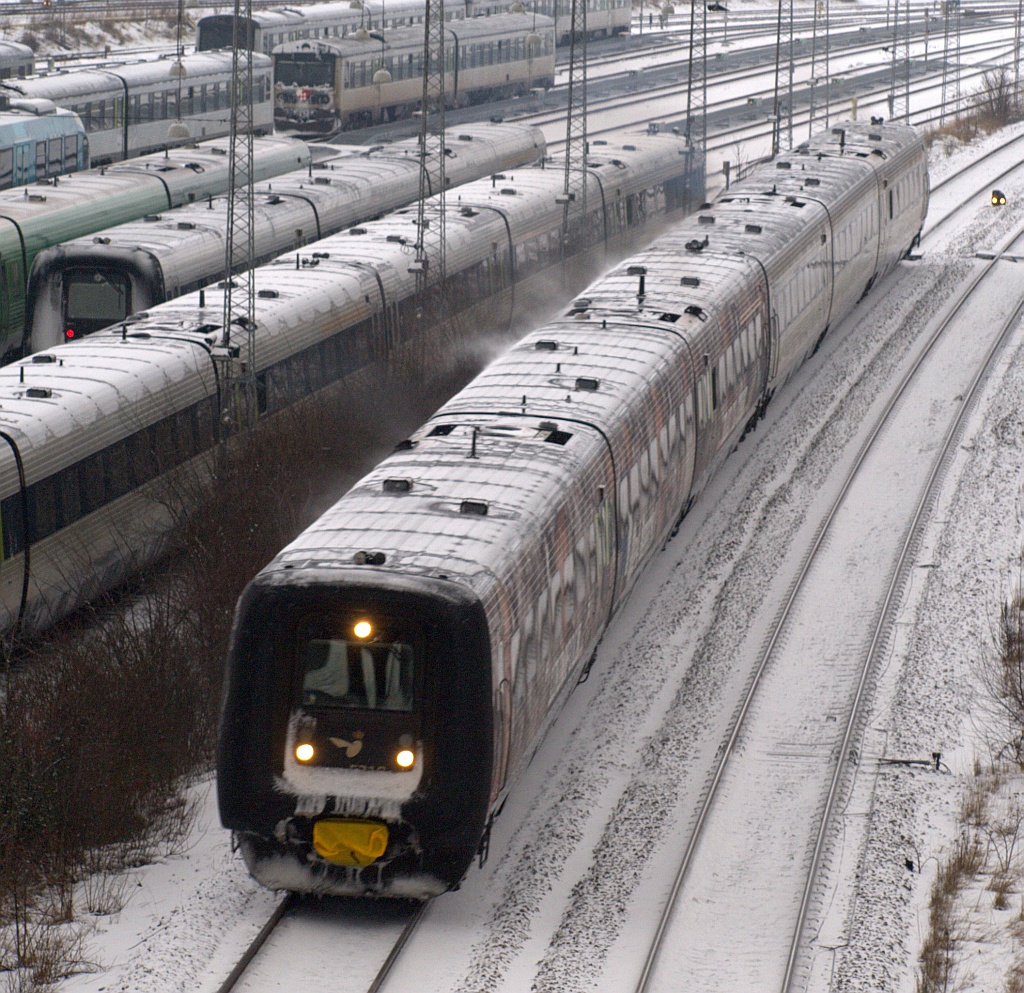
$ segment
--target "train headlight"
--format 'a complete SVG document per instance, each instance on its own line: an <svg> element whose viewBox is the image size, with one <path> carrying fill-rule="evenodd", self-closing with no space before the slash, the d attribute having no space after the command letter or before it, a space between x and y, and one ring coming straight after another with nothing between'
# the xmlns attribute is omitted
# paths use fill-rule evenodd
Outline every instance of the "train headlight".
<svg viewBox="0 0 1024 993"><path fill-rule="evenodd" d="M314 747L308 743L301 743L296 747L295 754L298 761L307 763L313 759L315 752Z"/></svg>
<svg viewBox="0 0 1024 993"><path fill-rule="evenodd" d="M356 637L362 639L368 638L372 633L373 629L371 623L365 620L361 620L355 624L353 630Z"/></svg>
<svg viewBox="0 0 1024 993"><path fill-rule="evenodd" d="M1006 205L1006 195L1000 190L997 189L992 191L991 198L991 204L994 206Z"/></svg>
<svg viewBox="0 0 1024 993"><path fill-rule="evenodd" d="M412 767L415 761L415 753L410 749L402 749L397 754L395 760L398 766L403 769L408 769Z"/></svg>

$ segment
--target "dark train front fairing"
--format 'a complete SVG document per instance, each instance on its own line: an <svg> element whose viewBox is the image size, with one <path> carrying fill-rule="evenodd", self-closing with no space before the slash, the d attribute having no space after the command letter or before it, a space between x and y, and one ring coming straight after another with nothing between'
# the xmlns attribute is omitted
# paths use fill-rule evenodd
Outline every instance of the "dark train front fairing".
<svg viewBox="0 0 1024 993"><path fill-rule="evenodd" d="M218 794L222 823L237 833L252 874L270 887L304 891L430 896L458 884L477 851L488 813L492 762L491 677L487 624L481 604L469 590L448 581L394 576L368 568L318 571L306 586L295 569L259 576L245 591L236 614L217 754ZM404 772L398 760L401 752L412 752L414 764Z"/></svg>

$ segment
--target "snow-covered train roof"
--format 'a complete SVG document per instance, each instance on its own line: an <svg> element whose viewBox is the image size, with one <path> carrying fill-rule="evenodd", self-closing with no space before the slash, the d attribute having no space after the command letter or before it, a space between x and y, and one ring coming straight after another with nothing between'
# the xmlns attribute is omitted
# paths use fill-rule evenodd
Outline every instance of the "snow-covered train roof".
<svg viewBox="0 0 1024 993"><path fill-rule="evenodd" d="M196 400L213 389L206 348L220 339L224 289L210 286L202 296L195 292L165 303L111 331L101 332L0 370L0 426L32 448L71 431L73 427L106 419L103 427L80 432L73 440L79 457L106 446L119 417L138 428L161 416L161 404L175 391ZM306 247L298 259L291 253L256 271L257 361L261 371L367 316L379 308L381 285L392 302L410 295L416 278L407 271L414 255L416 213L406 210ZM527 233L560 224L561 208L554 199L564 179L557 165L547 168L524 168L495 181L479 181L450 206L448 263L453 269L490 253L492 243L507 239L506 217L512 230ZM604 147L615 160L604 183L606 198L649 187L655 181L656 165L677 158L684 139L669 134L632 136ZM8 457L1 456L0 485L14 484ZM29 387L52 391L51 397L28 396ZM45 475L50 463L44 461L32 478Z"/></svg>
<svg viewBox="0 0 1024 993"><path fill-rule="evenodd" d="M535 533L563 479L596 443L597 428L611 440L623 437L628 398L644 395L646 385L658 379L679 346L678 336L697 341L708 312L753 272L754 258L781 252L801 229L804 208L795 197L780 193L773 165L762 168L720 202L678 225L654 246L617 266L571 306L569 313L526 337L448 402L398 451L362 480L323 517L282 551L268 568L352 568L360 551L384 552L387 570L460 578L480 590L490 568L501 575L500 563L518 534ZM813 153L814 172L809 168L800 179L820 178L811 188L825 201L845 196L850 175L862 183L868 173L859 152L895 157L920 140L908 130L884 132L853 129L841 150L826 139ZM715 251L704 251L704 236ZM793 180L794 170L780 170Z"/></svg>
<svg viewBox="0 0 1024 993"><path fill-rule="evenodd" d="M211 361L198 336L192 342L185 340L141 341L129 336L123 341L104 341L101 346L87 339L0 368L0 429L17 443L21 451L37 454L28 464L26 483L47 477L69 459L76 460L102 449L128 432L141 429L163 418L170 408L196 402L212 392L215 379ZM0 458L0 490L5 493L17 490L16 466L8 454Z"/></svg>
<svg viewBox="0 0 1024 993"><path fill-rule="evenodd" d="M43 216L54 217L53 225L63 229L67 237L77 237L83 232L77 215L83 205L111 202L111 220L117 220L116 204L144 197L146 188L152 189L154 202L162 200L165 206L169 194L173 202L181 203L221 193L227 189L229 171L228 138L204 142L196 147L179 147L107 166L70 174L33 186L0 191L0 215L23 225ZM309 161L309 153L304 143L290 138L271 136L254 138L255 173L260 180L300 167ZM95 230L94 218L90 215L87 230Z"/></svg>
<svg viewBox="0 0 1024 993"><path fill-rule="evenodd" d="M350 58L368 53L380 55L381 51L403 50L423 46L423 28L413 26L389 29L361 39L352 35L331 39L305 39L283 43L273 47L274 57L286 57L311 54ZM554 30L554 20L546 16L521 13L499 13L484 17L454 20L445 27L461 41L467 42L526 31L539 30Z"/></svg>
<svg viewBox="0 0 1024 993"><path fill-rule="evenodd" d="M379 295L376 279L359 268L372 260L390 297L414 281L408 272L416 239L416 211L407 209L306 246L298 258L291 252L256 270L256 288L269 294L257 301L257 320L262 333L257 357L261 369L279 360L280 348L274 339L288 331L288 349L295 349L297 336L313 342L322 337L325 319L340 325L347 310ZM478 258L481 242L505 244L509 229L517 240L532 231L544 232L561 224L562 208L554 200L563 180L559 165L527 167L463 186L448 197L448 261L454 272L467 257ZM685 147L684 139L670 134L640 134L604 145L602 157L595 157L594 173L602 179L591 178L593 202L598 203L602 194L611 201L655 184ZM129 327L141 331L151 327L189 329L219 319L223 290L209 286L204 294L205 309L200 309L197 292L180 297L133 318Z"/></svg>
<svg viewBox="0 0 1024 993"><path fill-rule="evenodd" d="M124 82L132 88L166 82L169 89L176 79L171 76L170 67L178 58L165 57L160 59L113 65L101 68L67 70L21 78L8 78L1 83L3 90L19 94L25 97L50 99L57 103L70 100L79 100L95 94L98 98L124 96ZM230 51L197 52L183 56L182 60L190 86L203 81L208 77L229 77L232 63ZM269 69L272 63L268 56L254 52L254 68Z"/></svg>
<svg viewBox="0 0 1024 993"><path fill-rule="evenodd" d="M339 155L257 185L256 211L267 225L281 224L290 213L288 197L301 197L295 216L309 216L308 202L313 204L324 225L335 230L408 202L417 196L420 172L418 139L408 139L368 150L346 149ZM224 197L208 201L184 206L172 212L153 215L65 242L43 254L40 265L57 258L84 260L112 256L119 251L142 251L162 260L174 255L174 278L184 285L193 281L204 265L202 245L215 237L223 250L223 239L227 221ZM480 176L482 167L497 162L499 168L517 167L542 155L545 147L543 132L528 124L485 123L449 129L445 176L453 187ZM312 225L303 233L306 238L315 237L316 229Z"/></svg>

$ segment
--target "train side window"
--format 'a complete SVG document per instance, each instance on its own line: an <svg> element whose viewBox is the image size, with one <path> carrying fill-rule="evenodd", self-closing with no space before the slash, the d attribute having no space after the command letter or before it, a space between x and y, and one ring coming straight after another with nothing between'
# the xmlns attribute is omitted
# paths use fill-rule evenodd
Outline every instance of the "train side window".
<svg viewBox="0 0 1024 993"><path fill-rule="evenodd" d="M151 444L150 434L147 429L142 429L129 436L126 440L126 456L135 486L143 485L155 477L158 469L154 451Z"/></svg>
<svg viewBox="0 0 1024 993"><path fill-rule="evenodd" d="M0 149L0 189L6 189L13 185L13 148Z"/></svg>
<svg viewBox="0 0 1024 993"><path fill-rule="evenodd" d="M710 394L712 411L717 410L719 401L719 372L717 364L711 368L711 387Z"/></svg>
<svg viewBox="0 0 1024 993"><path fill-rule="evenodd" d="M72 466L61 471L55 479L55 489L56 493L58 526L65 527L77 521L82 515L78 474L77 466Z"/></svg>
<svg viewBox="0 0 1024 993"><path fill-rule="evenodd" d="M48 140L47 144L48 148L48 175L60 174L63 166L63 153L62 140L59 136Z"/></svg>
<svg viewBox="0 0 1024 993"><path fill-rule="evenodd" d="M42 178L45 173L47 157L47 146L45 141L40 141L36 143L36 174L38 178Z"/></svg>
<svg viewBox="0 0 1024 993"><path fill-rule="evenodd" d="M64 139L64 172L70 172L75 171L78 166L78 160L79 140L78 135L67 135Z"/></svg>
<svg viewBox="0 0 1024 993"><path fill-rule="evenodd" d="M57 527L53 480L49 478L37 482L29 488L29 496L30 530L33 542L38 542L54 533Z"/></svg>
<svg viewBox="0 0 1024 993"><path fill-rule="evenodd" d="M3 523L2 533L3 543L3 555L5 560L24 550L24 528L22 495L19 491L4 499L0 505L0 517Z"/></svg>
<svg viewBox="0 0 1024 993"><path fill-rule="evenodd" d="M193 425L193 410L190 408L179 412L176 416L176 425L175 434L178 459L182 463L196 453Z"/></svg>
<svg viewBox="0 0 1024 993"><path fill-rule="evenodd" d="M104 481L104 473L101 453L97 453L79 462L80 471L79 473L81 502L84 513L89 513L103 506L105 496Z"/></svg>
<svg viewBox="0 0 1024 993"><path fill-rule="evenodd" d="M123 440L109 446L103 454L106 503L114 500L128 492L131 487L131 468L127 459L126 445Z"/></svg>

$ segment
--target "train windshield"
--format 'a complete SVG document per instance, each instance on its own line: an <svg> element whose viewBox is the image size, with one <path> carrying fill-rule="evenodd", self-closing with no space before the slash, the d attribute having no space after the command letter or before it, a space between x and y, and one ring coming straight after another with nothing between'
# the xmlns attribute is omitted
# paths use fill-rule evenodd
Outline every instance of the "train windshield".
<svg viewBox="0 0 1024 993"><path fill-rule="evenodd" d="M315 56L303 57L297 54L293 59L275 58L275 83L286 85L313 86L332 86L334 81L334 57L326 57L322 59Z"/></svg>
<svg viewBox="0 0 1024 993"><path fill-rule="evenodd" d="M304 705L396 711L411 711L413 707L414 652L411 645L400 642L359 641L330 638L309 638L303 646L302 659L304 666L302 696Z"/></svg>
<svg viewBox="0 0 1024 993"><path fill-rule="evenodd" d="M83 336L125 319L131 312L131 278L124 274L70 269L64 273L64 305L65 333L68 338Z"/></svg>

